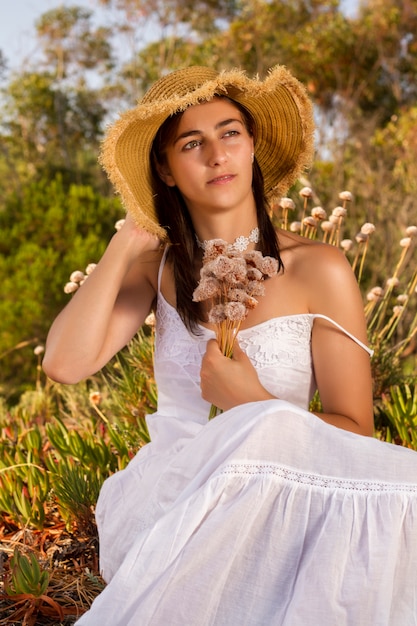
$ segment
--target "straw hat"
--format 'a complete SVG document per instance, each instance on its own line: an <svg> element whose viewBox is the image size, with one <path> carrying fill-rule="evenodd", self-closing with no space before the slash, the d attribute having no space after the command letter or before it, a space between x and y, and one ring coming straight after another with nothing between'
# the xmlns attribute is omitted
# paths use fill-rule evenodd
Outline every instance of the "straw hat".
<svg viewBox="0 0 417 626"><path fill-rule="evenodd" d="M171 115L184 110L188 107L211 99L216 95L226 95L246 108L254 119L255 156L263 174L266 196L284 194L311 161L313 152L313 134L314 130L312 106L303 86L282 65L272 68L265 79L250 78L241 70L236 70L218 72L208 67L192 66L171 73L158 80L138 103L136 107L124 113L109 129L103 142L100 160L123 203L138 225L162 238L166 238L166 232L158 223L154 206L150 167L150 155L152 143L161 124Z"/></svg>

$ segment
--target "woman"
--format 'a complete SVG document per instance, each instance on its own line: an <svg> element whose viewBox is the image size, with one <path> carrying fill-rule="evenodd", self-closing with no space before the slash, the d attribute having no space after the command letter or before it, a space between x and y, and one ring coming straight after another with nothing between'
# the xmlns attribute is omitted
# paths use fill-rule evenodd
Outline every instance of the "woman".
<svg viewBox="0 0 417 626"><path fill-rule="evenodd" d="M201 626L320 625L417 625L416 550L413 529L417 506L417 454L373 439L371 375L362 300L351 270L340 250L272 228L266 196L282 194L311 161L313 140L312 109L303 87L279 65L262 81L248 78L240 71L218 73L209 68L191 67L165 76L152 87L135 109L124 114L108 132L100 159L128 209L126 223L112 239L97 268L52 325L47 343L43 369L54 379L71 384L97 371L131 339L152 309L156 310L155 374L158 386L158 411L147 419L152 442L140 451L127 468L105 481L97 507L101 568L108 585L77 624ZM230 359L222 354L209 320L207 303L192 302L208 241L221 238L239 250L258 250L277 259L279 272L265 282L265 292L244 320ZM324 411L314 416L307 407L317 385ZM208 421L211 403L224 412Z"/></svg>

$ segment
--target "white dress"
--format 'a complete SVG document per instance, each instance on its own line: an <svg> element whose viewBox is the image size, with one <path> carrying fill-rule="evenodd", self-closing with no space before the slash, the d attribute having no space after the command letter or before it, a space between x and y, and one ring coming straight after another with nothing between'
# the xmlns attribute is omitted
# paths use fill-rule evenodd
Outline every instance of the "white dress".
<svg viewBox="0 0 417 626"><path fill-rule="evenodd" d="M158 294L155 358L155 375L158 386L158 411L147 419L152 442L140 450L127 468L110 477L103 486L96 511L100 538L100 563L107 586L86 614L76 622L80 626L417 626L417 452L355 434L327 424L306 410L315 388L310 344L315 315L307 314L277 318L239 332L239 342L252 361L264 386L279 399L240 405L208 422L209 404L201 399L199 384L200 361L212 332L202 327L200 336L190 335L175 310Z"/></svg>

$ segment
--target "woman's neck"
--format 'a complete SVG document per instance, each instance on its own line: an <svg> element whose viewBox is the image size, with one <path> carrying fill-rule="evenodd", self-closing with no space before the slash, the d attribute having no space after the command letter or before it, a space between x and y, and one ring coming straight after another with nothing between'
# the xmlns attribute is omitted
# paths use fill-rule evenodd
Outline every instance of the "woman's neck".
<svg viewBox="0 0 417 626"><path fill-rule="evenodd" d="M256 213L245 219L242 215L239 220L233 217L233 219L199 220L195 220L194 226L196 235L197 242L203 242L207 240L218 239L222 239L232 245L237 239L244 238L249 238L251 244L253 239L257 237L254 231L258 226L256 217Z"/></svg>
<svg viewBox="0 0 417 626"><path fill-rule="evenodd" d="M230 240L225 239L236 252L243 252L249 249L254 248L259 241L260 237L260 232L258 227L256 225L250 232L248 236L244 235L238 235L234 240L228 239ZM196 233L196 240L198 247L205 251L207 245L209 240L200 240ZM222 236L221 239L224 239Z"/></svg>

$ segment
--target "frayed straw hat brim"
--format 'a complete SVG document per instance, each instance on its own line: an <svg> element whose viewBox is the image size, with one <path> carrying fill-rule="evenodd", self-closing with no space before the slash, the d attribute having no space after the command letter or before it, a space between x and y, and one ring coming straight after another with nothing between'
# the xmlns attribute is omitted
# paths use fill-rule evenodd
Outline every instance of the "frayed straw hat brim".
<svg viewBox="0 0 417 626"><path fill-rule="evenodd" d="M254 119L255 127L255 156L263 174L266 196L284 194L297 178L312 163L314 126L312 106L304 87L282 66L275 66L263 81L257 78L251 79L241 70L224 71L219 73L210 68L193 66L167 75L156 82L134 109L125 112L109 129L102 146L100 161L121 198L125 207L132 215L138 225L162 238L166 238L166 231L158 224L153 200L152 179L150 168L150 152L156 134L162 123L170 116L196 104L210 100L216 95L226 95L246 108Z"/></svg>

